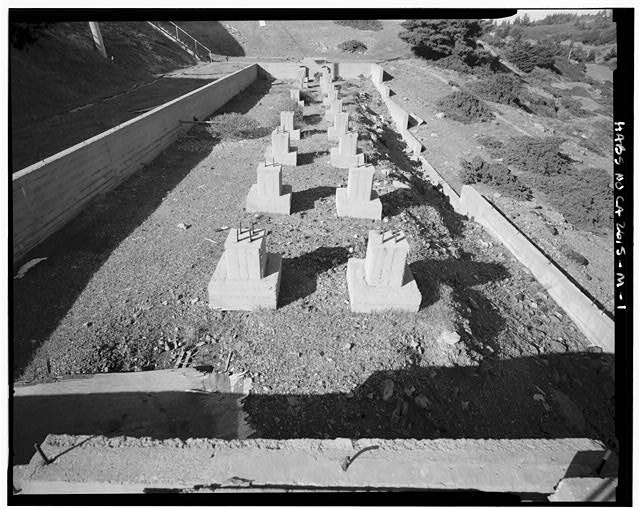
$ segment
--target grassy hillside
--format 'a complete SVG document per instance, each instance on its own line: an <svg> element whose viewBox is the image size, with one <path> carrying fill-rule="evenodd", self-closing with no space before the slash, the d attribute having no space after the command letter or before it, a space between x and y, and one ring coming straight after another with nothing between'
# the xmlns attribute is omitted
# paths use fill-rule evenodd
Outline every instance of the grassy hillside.
<svg viewBox="0 0 640 509"><path fill-rule="evenodd" d="M178 24L215 53L236 57L265 58L289 58L300 59L304 57L317 56L355 60L382 60L410 55L407 45L398 38L398 33L401 29L399 20L383 20L383 31L357 30L335 24L332 20L266 20L266 27L260 27L257 20L250 21L217 21L179 22ZM338 50L338 44L351 39L362 41L368 48L367 52L361 55L355 55Z"/></svg>
<svg viewBox="0 0 640 509"><path fill-rule="evenodd" d="M47 118L130 89L142 83L153 81L156 74L193 64L194 60L185 52L143 22L100 23L101 30L108 55L113 57L113 61L105 59L94 49L88 23L84 22L58 23L50 25L33 45L21 50L10 47L10 75L11 119L13 128L22 127L36 120Z"/></svg>

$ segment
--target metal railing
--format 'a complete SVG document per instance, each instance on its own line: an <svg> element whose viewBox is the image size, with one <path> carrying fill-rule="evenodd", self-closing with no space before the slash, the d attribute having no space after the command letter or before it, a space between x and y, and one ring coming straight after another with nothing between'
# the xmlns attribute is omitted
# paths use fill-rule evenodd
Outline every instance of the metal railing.
<svg viewBox="0 0 640 509"><path fill-rule="evenodd" d="M208 60L211 50L192 36L187 32L172 21L149 21L148 23L165 33L165 34L178 43L187 51L198 59L203 60Z"/></svg>

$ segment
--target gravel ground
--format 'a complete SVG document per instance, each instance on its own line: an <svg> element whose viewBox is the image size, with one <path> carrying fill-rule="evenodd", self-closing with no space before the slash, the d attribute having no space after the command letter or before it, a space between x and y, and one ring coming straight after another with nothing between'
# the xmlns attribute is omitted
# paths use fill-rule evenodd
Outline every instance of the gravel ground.
<svg viewBox="0 0 640 509"><path fill-rule="evenodd" d="M348 172L330 167L325 122L316 113L305 117L298 153L299 166L283 170L283 182L293 186L292 216L248 215L241 210L269 137L216 142L205 131L194 129L117 189L93 202L78 218L31 254L48 258L14 282L14 373L17 379L44 381L66 374L167 368L182 365L210 365L217 371L229 370L253 377L254 390L244 403L257 437L466 437L503 438L588 436L601 439L615 447L612 357L588 349L583 336L528 272L476 224L455 213L439 192L421 179L420 171L387 121L386 110L368 80L342 84L342 94L361 134L360 146L377 169L375 187L383 202L383 221L337 218L335 211L335 187L346 185ZM267 249L284 255L278 310L250 313L208 310L206 288L228 233L222 227L235 227L240 220L268 229ZM424 298L416 314L389 313L364 315L349 312L345 267L350 256L364 257L368 229L403 229L412 247L408 261ZM288 83L258 83L224 109L241 112L269 127L278 114L277 105L288 92ZM308 113L321 112L316 103Z"/></svg>

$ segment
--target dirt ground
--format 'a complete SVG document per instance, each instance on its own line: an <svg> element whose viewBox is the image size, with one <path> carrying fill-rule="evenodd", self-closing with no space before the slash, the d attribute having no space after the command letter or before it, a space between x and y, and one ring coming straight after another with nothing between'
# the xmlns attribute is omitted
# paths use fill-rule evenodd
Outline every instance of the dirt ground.
<svg viewBox="0 0 640 509"><path fill-rule="evenodd" d="M153 369L188 365L210 365L217 371L230 370L253 378L254 390L244 403L257 437L435 437L518 438L586 436L601 439L615 448L612 357L590 349L574 325L529 273L480 227L454 212L438 191L425 182L388 122L385 108L368 80L341 84L341 93L361 135L361 147L376 168L375 187L383 202L383 221L337 218L335 210L335 188L347 184L347 171L330 167L325 123L317 102L308 108L298 149L298 166L283 168L283 182L291 185L294 193L290 217L244 214L244 200L270 137L215 141L205 130L193 129L142 170L112 192L97 199L70 224L30 254L47 259L13 282L13 350L15 379L45 381L65 374ZM206 287L222 251L228 228L242 221L268 229L267 250L284 255L278 310L253 313L208 310ZM346 283L347 258L364 257L368 229L404 230L412 247L408 261L424 298L418 314L389 313L366 315L350 313ZM268 127L279 114L276 105L289 94L287 82L259 82L223 109L248 115Z"/></svg>
<svg viewBox="0 0 640 509"><path fill-rule="evenodd" d="M488 103L497 114L493 121L464 124L448 118L438 118L440 111L436 104L438 99L450 93L454 84L459 86L472 79L451 71L430 66L416 59L392 61L384 66L390 76L389 85L396 93L395 99L408 111L421 117L426 123L411 129L425 147L424 155L429 162L459 192L462 185L459 175L461 159L471 160L475 155L491 161L490 153L477 140L479 136L488 136L503 140L516 136L526 135L538 137L559 136L570 139L562 147L562 151L571 157L580 168L595 167L612 173L611 145L606 144L610 131L601 132L597 126L610 124L611 118L599 114L594 117L553 119L532 115L514 107L495 103ZM480 186L497 207L588 292L605 309L612 314L614 294L613 261L613 231L600 235L576 229L555 210L542 193L534 193L534 199L528 202L513 199L488 188ZM557 77L551 86L569 89L580 86L593 93L593 88L584 83L568 82ZM588 259L588 265L583 265L566 256L567 246ZM604 142L605 152L598 153L582 145L587 140L599 145L599 140Z"/></svg>

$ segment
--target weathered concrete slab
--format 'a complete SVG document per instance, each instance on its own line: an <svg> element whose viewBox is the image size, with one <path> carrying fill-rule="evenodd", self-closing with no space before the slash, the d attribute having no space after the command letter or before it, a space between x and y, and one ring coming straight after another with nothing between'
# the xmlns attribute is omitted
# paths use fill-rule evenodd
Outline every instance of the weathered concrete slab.
<svg viewBox="0 0 640 509"><path fill-rule="evenodd" d="M382 312L392 310L411 312L418 312L422 298L418 287L408 266L405 267L403 283L400 287L384 286L372 286L367 283L365 276L365 260L352 258L347 261L347 282L351 311L361 313Z"/></svg>
<svg viewBox="0 0 640 509"><path fill-rule="evenodd" d="M390 440L368 439L355 440L340 438L333 440L159 440L96 436L49 436L41 446L50 458L61 454L54 463L44 466L34 456L34 463L23 469L14 469L14 483L25 493L109 493L140 492L154 488L169 489L191 489L196 486L238 486L238 479L245 479L251 487L287 486L306 487L346 487L353 488L375 486L440 490L468 490L552 494L579 451L605 451L602 443L588 439L528 440ZM344 471L347 457L353 460Z"/></svg>

